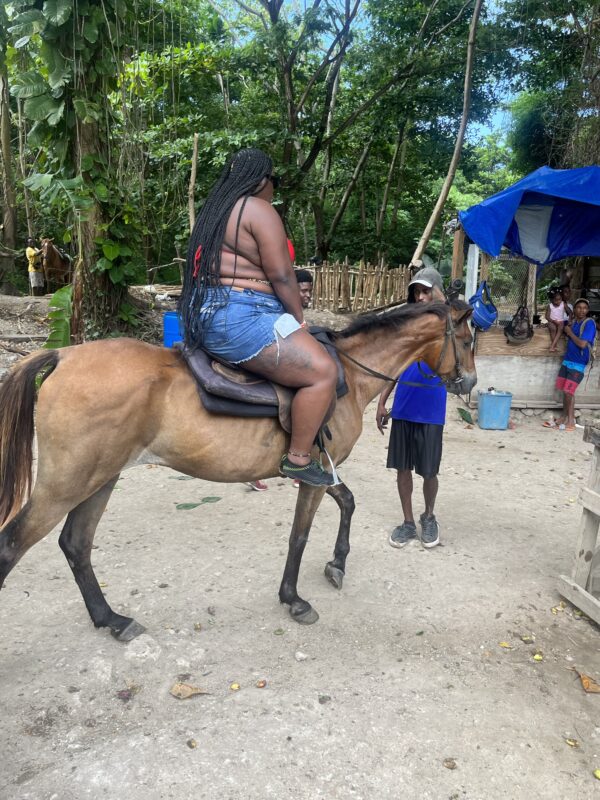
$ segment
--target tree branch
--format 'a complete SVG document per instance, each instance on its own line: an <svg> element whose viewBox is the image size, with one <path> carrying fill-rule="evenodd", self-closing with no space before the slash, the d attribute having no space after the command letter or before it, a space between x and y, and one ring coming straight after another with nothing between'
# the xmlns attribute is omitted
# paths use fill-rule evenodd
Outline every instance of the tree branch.
<svg viewBox="0 0 600 800"><path fill-rule="evenodd" d="M410 263L415 265L420 264L422 256L440 216L448 196L456 171L459 162L470 109L473 66L477 27L483 0L476 0L469 30L465 71L463 101L463 110L454 150L446 178L437 201L424 231L418 243Z"/></svg>

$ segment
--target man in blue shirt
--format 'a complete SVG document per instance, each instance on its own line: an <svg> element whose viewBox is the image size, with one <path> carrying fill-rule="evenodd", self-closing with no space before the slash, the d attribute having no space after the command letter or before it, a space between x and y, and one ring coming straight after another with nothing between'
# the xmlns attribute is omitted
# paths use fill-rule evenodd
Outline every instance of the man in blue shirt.
<svg viewBox="0 0 600 800"><path fill-rule="evenodd" d="M575 409L574 396L578 386L582 381L586 367L590 360L596 333L596 325L594 320L588 317L589 311L589 302L584 298L579 298L574 305L574 317L572 325L565 323L564 332L568 339L565 357L561 365L556 381L556 388L563 393L563 417L558 419L557 423L567 431L575 431Z"/></svg>
<svg viewBox="0 0 600 800"><path fill-rule="evenodd" d="M387 467L397 469L397 483L404 519L403 523L393 530L389 539L390 545L398 548L417 538L417 534L412 505L413 479L412 470L422 477L425 511L420 517L421 542L424 547L431 548L439 544L439 526L433 511L438 489L438 475L442 452L442 439L446 410L446 387L424 362L417 362L408 367L399 378L391 414L392 425L388 450ZM408 287L408 303L426 303L444 300L442 277L433 267L426 267L417 272ZM389 415L385 405L395 385L389 384L380 396L377 409L377 425L382 434Z"/></svg>

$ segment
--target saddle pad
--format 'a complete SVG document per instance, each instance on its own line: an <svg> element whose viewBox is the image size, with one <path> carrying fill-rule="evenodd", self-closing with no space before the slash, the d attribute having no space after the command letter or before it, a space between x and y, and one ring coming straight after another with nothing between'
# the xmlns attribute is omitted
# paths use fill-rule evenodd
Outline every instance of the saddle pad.
<svg viewBox="0 0 600 800"><path fill-rule="evenodd" d="M199 394L204 406L208 412L232 416L253 417L278 417L282 428L289 433L291 428L291 406L295 390L267 380L238 366L217 361L204 350L188 348L183 342L176 342L173 347L180 352L196 381ZM336 396L341 397L348 393L343 367L336 351L330 341L327 329L321 328L310 328L311 334L324 345L336 363L338 374L336 389ZM332 413L335 403L329 411Z"/></svg>

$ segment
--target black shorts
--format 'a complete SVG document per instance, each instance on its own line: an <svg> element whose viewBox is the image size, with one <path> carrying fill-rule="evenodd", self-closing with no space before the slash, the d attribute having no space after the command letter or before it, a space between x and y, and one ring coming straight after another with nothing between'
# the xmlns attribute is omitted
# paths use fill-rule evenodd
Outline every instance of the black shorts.
<svg viewBox="0 0 600 800"><path fill-rule="evenodd" d="M393 419L388 450L387 467L399 470L413 470L424 478L431 478L438 475L442 453L443 425L419 423Z"/></svg>

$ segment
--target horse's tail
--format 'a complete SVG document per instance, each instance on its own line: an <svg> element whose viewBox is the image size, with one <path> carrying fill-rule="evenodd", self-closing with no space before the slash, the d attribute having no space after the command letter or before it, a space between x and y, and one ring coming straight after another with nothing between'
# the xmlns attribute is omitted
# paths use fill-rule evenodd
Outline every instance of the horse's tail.
<svg viewBox="0 0 600 800"><path fill-rule="evenodd" d="M32 446L34 431L34 409L36 394L36 379L39 373L43 371L42 382L57 366L60 356L57 350L48 350L35 353L22 360L8 375L0 385L0 527L18 512L30 493L32 481Z"/></svg>

